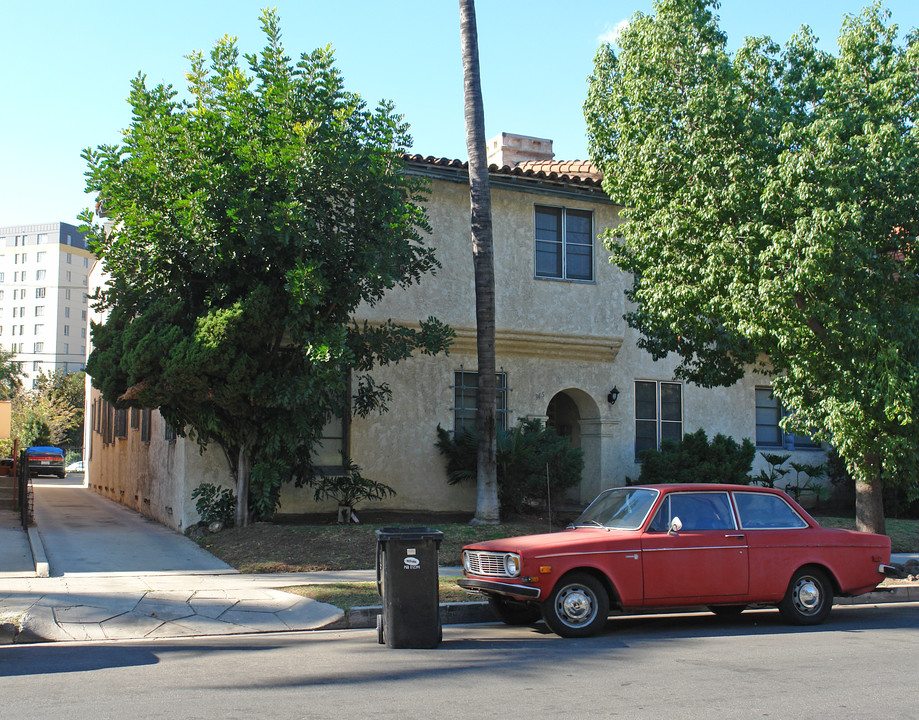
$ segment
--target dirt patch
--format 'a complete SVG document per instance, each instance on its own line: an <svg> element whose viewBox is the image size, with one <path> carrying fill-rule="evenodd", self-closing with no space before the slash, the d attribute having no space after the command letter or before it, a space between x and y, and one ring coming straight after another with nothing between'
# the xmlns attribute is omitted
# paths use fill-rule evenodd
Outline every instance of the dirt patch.
<svg viewBox="0 0 919 720"><path fill-rule="evenodd" d="M257 523L247 528L229 529L201 538L198 542L211 553L243 573L271 573L374 568L376 563L377 529L392 524L308 525ZM550 528L548 520L541 518L516 518L512 521L495 526L472 526L467 523L428 524L421 522L413 523L441 530L445 535L439 550L439 561L441 566L457 566L461 564L460 551L464 545L483 540L512 536L548 532ZM564 525L554 523L551 530L562 530Z"/></svg>

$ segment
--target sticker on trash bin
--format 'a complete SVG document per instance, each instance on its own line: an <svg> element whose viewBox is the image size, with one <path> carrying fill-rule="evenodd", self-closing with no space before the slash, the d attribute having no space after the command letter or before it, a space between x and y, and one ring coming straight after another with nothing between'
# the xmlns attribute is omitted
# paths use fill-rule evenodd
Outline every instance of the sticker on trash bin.
<svg viewBox="0 0 919 720"><path fill-rule="evenodd" d="M420 558L414 557L415 553L415 548L408 548L406 551L408 556L404 558L404 569L409 570L415 570L419 568L421 563Z"/></svg>

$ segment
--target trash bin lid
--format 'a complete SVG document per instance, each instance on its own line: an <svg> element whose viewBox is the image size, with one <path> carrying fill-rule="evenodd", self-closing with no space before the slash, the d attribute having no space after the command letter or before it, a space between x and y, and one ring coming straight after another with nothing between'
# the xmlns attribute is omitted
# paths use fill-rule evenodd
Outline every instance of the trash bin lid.
<svg viewBox="0 0 919 720"><path fill-rule="evenodd" d="M413 526L407 527L391 526L381 528L376 531L379 542L384 542L390 540L434 540L441 541L443 538L443 532L439 530L421 526Z"/></svg>

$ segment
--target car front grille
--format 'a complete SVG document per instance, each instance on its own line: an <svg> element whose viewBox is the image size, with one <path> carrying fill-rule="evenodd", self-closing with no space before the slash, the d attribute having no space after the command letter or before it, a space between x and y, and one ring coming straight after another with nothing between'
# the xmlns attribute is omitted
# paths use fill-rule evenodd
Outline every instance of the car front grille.
<svg viewBox="0 0 919 720"><path fill-rule="evenodd" d="M475 575L497 577L510 577L505 568L505 564L504 560L506 553L500 553L480 551L466 551L466 564L468 572Z"/></svg>

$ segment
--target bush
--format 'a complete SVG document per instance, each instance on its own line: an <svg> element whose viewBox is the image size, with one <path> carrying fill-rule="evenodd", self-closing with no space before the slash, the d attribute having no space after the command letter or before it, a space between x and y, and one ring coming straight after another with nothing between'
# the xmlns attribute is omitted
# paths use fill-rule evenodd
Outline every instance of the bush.
<svg viewBox="0 0 919 720"><path fill-rule="evenodd" d="M317 475L313 482L314 489L314 498L318 503L329 498L336 500L340 506L353 507L359 502L383 500L387 497L393 497L397 494L393 488L383 483L366 478L362 476L359 466L349 458L343 455L343 460L346 472L335 475Z"/></svg>
<svg viewBox="0 0 919 720"><path fill-rule="evenodd" d="M703 428L694 433L686 434L681 441L663 440L661 450L646 450L640 453L642 464L638 484L684 483L722 483L746 485L751 483L750 473L755 455L755 447L747 437L739 444L733 439L722 434L716 435L710 444Z"/></svg>
<svg viewBox="0 0 919 720"><path fill-rule="evenodd" d="M202 483L192 491L191 496L196 501L195 506L202 522L208 525L216 521L221 522L227 527L231 526L235 517L236 503L236 497L234 492L227 488L221 488L210 483Z"/></svg>
<svg viewBox="0 0 919 720"><path fill-rule="evenodd" d="M582 449L571 447L568 439L557 434L554 429L545 426L538 419L522 419L511 431L499 431L497 438L497 475L499 499L502 513L520 513L535 506L543 505L560 497L564 491L580 482L584 464ZM438 425L436 447L447 459L447 471L450 484L476 481L477 436L475 432L465 431L456 437Z"/></svg>

